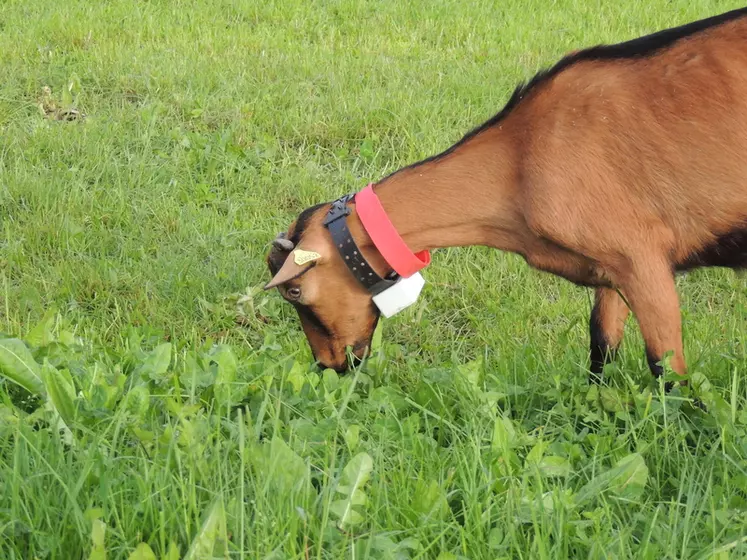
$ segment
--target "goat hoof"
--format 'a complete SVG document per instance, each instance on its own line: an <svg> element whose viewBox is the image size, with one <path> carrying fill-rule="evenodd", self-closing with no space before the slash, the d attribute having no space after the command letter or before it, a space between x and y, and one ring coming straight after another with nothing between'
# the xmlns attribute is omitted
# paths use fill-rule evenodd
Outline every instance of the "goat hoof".
<svg viewBox="0 0 747 560"><path fill-rule="evenodd" d="M692 406L699 409L703 412L708 413L708 409L706 405L698 398L697 397L692 400Z"/></svg>

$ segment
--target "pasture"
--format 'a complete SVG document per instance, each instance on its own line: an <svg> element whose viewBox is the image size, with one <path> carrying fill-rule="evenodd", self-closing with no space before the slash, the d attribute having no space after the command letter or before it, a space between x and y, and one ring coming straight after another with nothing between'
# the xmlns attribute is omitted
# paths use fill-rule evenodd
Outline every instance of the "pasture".
<svg viewBox="0 0 747 560"><path fill-rule="evenodd" d="M347 376L315 368L295 312L275 291L261 291L269 276L264 260L271 239L305 207L358 189L396 169L440 151L501 109L515 85L574 49L627 39L739 7L730 0L430 2L394 2L267 0L63 2L9 0L0 4L0 396L0 558L176 559L180 558L297 559L695 558L720 560L747 556L747 278L723 269L700 270L678 278L691 385L668 393L650 375L636 322L629 319L620 357L606 369L606 385L588 385L588 323L593 293L531 269L517 256L476 247L435 251L419 303L379 326L372 358Z"/></svg>

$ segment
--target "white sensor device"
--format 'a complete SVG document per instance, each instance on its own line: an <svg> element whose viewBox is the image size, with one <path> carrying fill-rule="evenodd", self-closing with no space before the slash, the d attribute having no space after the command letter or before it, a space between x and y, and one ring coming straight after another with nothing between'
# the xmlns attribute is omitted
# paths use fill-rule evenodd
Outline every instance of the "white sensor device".
<svg viewBox="0 0 747 560"><path fill-rule="evenodd" d="M373 301L384 316L388 318L398 313L416 302L423 288L425 281L419 272L417 272L406 278L399 279L395 284L378 294L373 296Z"/></svg>

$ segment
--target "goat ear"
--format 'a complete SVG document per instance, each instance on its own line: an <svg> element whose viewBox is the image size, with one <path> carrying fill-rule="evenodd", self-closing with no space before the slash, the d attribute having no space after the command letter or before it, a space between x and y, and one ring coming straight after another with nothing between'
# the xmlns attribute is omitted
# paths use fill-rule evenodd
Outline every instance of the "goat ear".
<svg viewBox="0 0 747 560"><path fill-rule="evenodd" d="M315 264L313 261L304 263L300 265L295 262L292 253L285 261L281 267L269 283L265 285L264 290L268 290L278 286L301 275Z"/></svg>

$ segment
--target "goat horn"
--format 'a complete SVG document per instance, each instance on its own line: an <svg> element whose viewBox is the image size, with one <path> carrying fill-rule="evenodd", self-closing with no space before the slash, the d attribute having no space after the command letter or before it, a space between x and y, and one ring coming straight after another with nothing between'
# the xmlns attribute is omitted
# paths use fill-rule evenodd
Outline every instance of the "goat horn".
<svg viewBox="0 0 747 560"><path fill-rule="evenodd" d="M272 241L274 247L280 250L285 251L292 251L294 248L294 243L290 240L278 237Z"/></svg>

